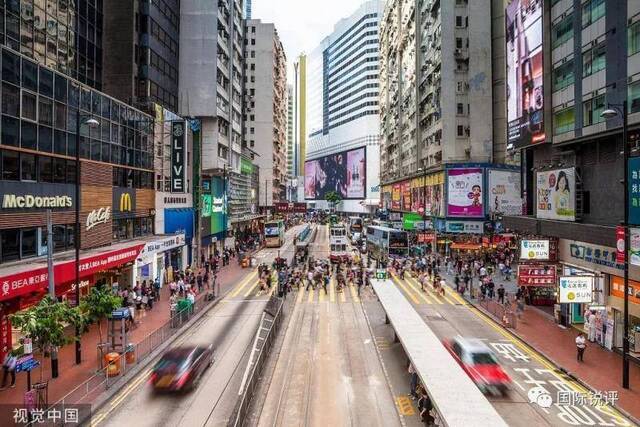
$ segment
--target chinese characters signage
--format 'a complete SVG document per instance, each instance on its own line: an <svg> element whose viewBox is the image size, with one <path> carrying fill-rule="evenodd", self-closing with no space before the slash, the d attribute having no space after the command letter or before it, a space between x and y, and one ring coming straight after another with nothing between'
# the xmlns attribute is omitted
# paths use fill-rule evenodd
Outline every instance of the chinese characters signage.
<svg viewBox="0 0 640 427"><path fill-rule="evenodd" d="M545 265L518 265L518 284L526 286L553 286L556 282L556 270L555 266Z"/></svg>
<svg viewBox="0 0 640 427"><path fill-rule="evenodd" d="M550 240L521 240L520 245L520 259L525 260L550 260Z"/></svg>
<svg viewBox="0 0 640 427"><path fill-rule="evenodd" d="M629 159L628 168L628 182L629 204L629 223L635 225L640 225L640 157L634 157Z"/></svg>
<svg viewBox="0 0 640 427"><path fill-rule="evenodd" d="M616 276L611 276L611 289L610 294L619 298L624 298L624 282L623 278ZM629 302L636 304L640 304L640 283L629 279Z"/></svg>
<svg viewBox="0 0 640 427"><path fill-rule="evenodd" d="M593 285L594 280L593 276L561 276L559 282L559 303L592 303Z"/></svg>

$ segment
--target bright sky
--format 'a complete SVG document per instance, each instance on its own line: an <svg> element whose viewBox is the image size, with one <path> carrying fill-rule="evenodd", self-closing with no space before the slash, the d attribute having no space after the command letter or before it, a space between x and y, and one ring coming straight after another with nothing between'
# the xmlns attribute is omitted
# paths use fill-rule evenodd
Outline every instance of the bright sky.
<svg viewBox="0 0 640 427"><path fill-rule="evenodd" d="M252 0L252 19L260 19L264 22L274 23L283 44L287 58L288 66L288 83L292 83L293 69L293 63L301 52L309 53L317 46L322 39L330 34L338 20L348 16L356 10L365 0Z"/></svg>

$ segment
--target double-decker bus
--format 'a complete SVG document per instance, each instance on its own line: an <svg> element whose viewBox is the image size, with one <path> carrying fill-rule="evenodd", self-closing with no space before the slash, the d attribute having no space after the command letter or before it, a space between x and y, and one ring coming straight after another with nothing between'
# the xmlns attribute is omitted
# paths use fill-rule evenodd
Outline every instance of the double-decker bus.
<svg viewBox="0 0 640 427"><path fill-rule="evenodd" d="M285 228L283 220L279 219L266 222L264 228L265 243L267 247L280 247L284 244L285 238Z"/></svg>
<svg viewBox="0 0 640 427"><path fill-rule="evenodd" d="M330 248L330 258L331 262L336 262L340 260L345 260L348 258L346 229L344 225L332 225L330 228L329 240Z"/></svg>
<svg viewBox="0 0 640 427"><path fill-rule="evenodd" d="M368 256L373 259L380 261L386 261L390 258L399 257L407 257L409 250L408 236L407 232L387 227L375 226L367 226L367 246Z"/></svg>

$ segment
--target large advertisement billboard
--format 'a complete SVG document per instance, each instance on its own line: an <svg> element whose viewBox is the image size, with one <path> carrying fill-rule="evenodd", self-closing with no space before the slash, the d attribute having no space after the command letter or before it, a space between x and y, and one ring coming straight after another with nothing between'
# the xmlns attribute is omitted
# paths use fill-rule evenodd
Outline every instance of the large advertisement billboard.
<svg viewBox="0 0 640 427"><path fill-rule="evenodd" d="M545 141L543 114L543 49L542 45L543 35L543 0L508 0L505 16L506 23L507 101L507 116L508 124L507 133L508 145L513 148L520 148Z"/></svg>
<svg viewBox="0 0 640 427"><path fill-rule="evenodd" d="M549 219L569 221L575 221L575 168L560 169L547 171L537 172L536 182L537 186L536 217L543 219Z"/></svg>
<svg viewBox="0 0 640 427"><path fill-rule="evenodd" d="M522 215L521 183L520 172L511 170L502 170L490 169L488 172L488 208L490 213L499 213L509 215Z"/></svg>
<svg viewBox="0 0 640 427"><path fill-rule="evenodd" d="M420 213L423 208L425 216L444 216L444 172L438 172L432 174L412 179L411 185L412 189L411 211Z"/></svg>
<svg viewBox="0 0 640 427"><path fill-rule="evenodd" d="M484 216L483 196L483 168L454 168L447 171L448 192L447 195L447 216L456 217L480 217Z"/></svg>
<svg viewBox="0 0 640 427"><path fill-rule="evenodd" d="M215 234L226 231L226 217L227 203L225 191L224 179L220 177L212 177L211 182L212 197L211 216L211 233Z"/></svg>
<svg viewBox="0 0 640 427"><path fill-rule="evenodd" d="M351 150L329 155L321 158L305 162L305 200L323 200L328 192L335 191L343 199L363 199L366 195L366 147Z"/></svg>

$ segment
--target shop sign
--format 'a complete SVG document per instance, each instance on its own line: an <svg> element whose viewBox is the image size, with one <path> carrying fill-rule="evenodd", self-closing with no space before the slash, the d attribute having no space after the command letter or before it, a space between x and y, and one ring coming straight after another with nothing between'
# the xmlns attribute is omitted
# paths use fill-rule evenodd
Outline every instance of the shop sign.
<svg viewBox="0 0 640 427"><path fill-rule="evenodd" d="M0 313L0 355L3 361L6 354L3 348L12 349L12 341L11 324L8 315Z"/></svg>
<svg viewBox="0 0 640 427"><path fill-rule="evenodd" d="M111 216L111 207L103 207L98 209L95 209L88 214L86 222L86 229L87 231L91 229L100 224L106 223L110 220Z"/></svg>
<svg viewBox="0 0 640 427"><path fill-rule="evenodd" d="M628 216L629 224L640 225L640 157L633 157L628 159L628 189L627 187L629 204L628 209Z"/></svg>
<svg viewBox="0 0 640 427"><path fill-rule="evenodd" d="M520 260L550 260L550 244L549 240L533 240L523 239L520 243Z"/></svg>
<svg viewBox="0 0 640 427"><path fill-rule="evenodd" d="M593 292L594 276L561 276L559 280L559 303L591 303L593 298Z"/></svg>
<svg viewBox="0 0 640 427"><path fill-rule="evenodd" d="M620 264L624 264L625 260L625 228L622 226L616 226L616 262Z"/></svg>
<svg viewBox="0 0 640 427"><path fill-rule="evenodd" d="M209 194L203 194L202 197L202 202L201 215L203 218L206 217L210 217L212 212L212 196Z"/></svg>
<svg viewBox="0 0 640 427"><path fill-rule="evenodd" d="M170 191L180 193L185 192L186 147L186 142L185 121L172 121L171 158L171 180Z"/></svg>
<svg viewBox="0 0 640 427"><path fill-rule="evenodd" d="M411 181L405 181L401 183L402 201L402 210L407 211L411 211Z"/></svg>
<svg viewBox="0 0 640 427"><path fill-rule="evenodd" d="M397 212L390 212L388 216L389 221L398 221L402 219L402 214Z"/></svg>
<svg viewBox="0 0 640 427"><path fill-rule="evenodd" d="M619 298L624 298L624 278L617 276L611 276L611 289L610 294ZM629 287L628 292L629 297L628 299L630 303L640 304L640 282L629 280L628 283Z"/></svg>
<svg viewBox="0 0 640 427"><path fill-rule="evenodd" d="M60 209L68 209L74 207L74 186L67 184L36 183L0 181L0 197L2 210L10 210L14 211L27 210Z"/></svg>
<svg viewBox="0 0 640 427"><path fill-rule="evenodd" d="M557 280L556 273L556 267L553 265L518 265L518 285L531 286L542 286L547 287L555 285Z"/></svg>
<svg viewBox="0 0 640 427"><path fill-rule="evenodd" d="M163 238L152 242L147 243L138 256L138 261L146 264L152 261L153 257L157 254L185 245L185 234L181 233Z"/></svg>
<svg viewBox="0 0 640 427"><path fill-rule="evenodd" d="M48 285L48 279L47 266L2 277L0 277L0 301L12 299L18 296L41 291L46 289ZM143 247L143 245L137 245L130 247L109 251L80 260L79 271L81 277L86 277L95 273L111 268L120 266L128 262L135 260ZM72 260L54 265L54 274L57 286L75 280L75 261Z"/></svg>
<svg viewBox="0 0 640 427"><path fill-rule="evenodd" d="M132 188L120 187L113 187L113 212L116 214L130 214L136 210L136 190Z"/></svg>
<svg viewBox="0 0 640 427"><path fill-rule="evenodd" d="M572 241L567 241L563 239L562 244L563 253L561 259L566 260L574 260L583 265L587 263L595 264L599 266L603 266L612 269L621 270L623 269L623 265L616 263L616 249L607 247ZM568 258L566 255L568 245Z"/></svg>
<svg viewBox="0 0 640 427"><path fill-rule="evenodd" d="M479 234L482 234L484 231L484 223L481 221L446 221L446 232L453 233Z"/></svg>
<svg viewBox="0 0 640 427"><path fill-rule="evenodd" d="M379 280L386 280L387 278L387 271L384 269L377 269L376 272L376 279Z"/></svg>
<svg viewBox="0 0 640 427"><path fill-rule="evenodd" d="M629 231L630 235L630 239L629 260L630 264L640 266L640 228L630 228Z"/></svg>
<svg viewBox="0 0 640 427"><path fill-rule="evenodd" d="M403 221L403 228L406 230L424 230L425 228L423 218L421 215L413 213L405 213L402 215Z"/></svg>
<svg viewBox="0 0 640 427"><path fill-rule="evenodd" d="M164 199L164 204L186 204L187 202L187 197L173 196L165 196Z"/></svg>
<svg viewBox="0 0 640 427"><path fill-rule="evenodd" d="M253 165L251 161L247 159L243 158L241 158L240 168L242 174L247 174L249 175L253 173Z"/></svg>
<svg viewBox="0 0 640 427"><path fill-rule="evenodd" d="M481 249L482 245L480 243L460 242L453 242L450 247L451 249L462 250L477 250Z"/></svg>
<svg viewBox="0 0 640 427"><path fill-rule="evenodd" d="M436 238L436 233L418 233L417 238L417 242L420 243L428 243L434 241Z"/></svg>
<svg viewBox="0 0 640 427"><path fill-rule="evenodd" d="M395 183L392 185L391 204L391 209L396 210L400 210L401 208L401 198L402 200L401 191L401 184L399 183Z"/></svg>
<svg viewBox="0 0 640 427"><path fill-rule="evenodd" d="M306 213L306 203L298 203L278 202L274 202L276 212L281 213Z"/></svg>

